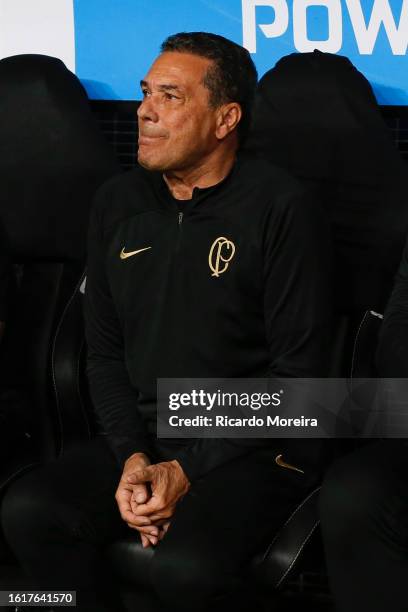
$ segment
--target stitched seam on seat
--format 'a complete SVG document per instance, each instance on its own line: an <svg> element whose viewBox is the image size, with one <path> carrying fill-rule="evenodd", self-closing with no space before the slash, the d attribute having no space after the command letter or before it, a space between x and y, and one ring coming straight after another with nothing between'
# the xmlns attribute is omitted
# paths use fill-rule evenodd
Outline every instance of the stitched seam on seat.
<svg viewBox="0 0 408 612"><path fill-rule="evenodd" d="M67 312L81 285L86 274L86 269L85 269L75 287L73 292L71 296L67 302L62 314L55 333L52 347L51 360L52 377L55 395L56 397L56 406L57 410L58 422L60 427L61 445L59 456L62 456L64 451L64 444L63 431L62 418L60 408L59 397L56 383L54 363L55 354L57 337L60 332L61 327Z"/></svg>
<svg viewBox="0 0 408 612"><path fill-rule="evenodd" d="M296 514L303 506L315 493L321 489L321 485L311 492L293 512L275 536L265 552L261 562L262 563L265 561L272 547L280 535L283 530Z"/></svg>
<svg viewBox="0 0 408 612"><path fill-rule="evenodd" d="M352 392L353 380L353 375L356 355L357 349L357 345L360 332L365 321L368 316L369 313L370 312L366 311L361 321L356 334L353 347L350 376L350 389Z"/></svg>
<svg viewBox="0 0 408 612"><path fill-rule="evenodd" d="M40 465L39 462L35 462L24 466L12 474L5 481L0 484L0 491L5 487L16 477L22 472L28 468L33 466L37 466Z"/></svg>
<svg viewBox="0 0 408 612"><path fill-rule="evenodd" d="M294 558L289 566L280 579L276 584L276 588L280 586L285 578L288 574L296 562L303 550L306 544L309 540L317 527L319 525L320 521L318 520L313 527L307 536L299 549L297 554Z"/></svg>

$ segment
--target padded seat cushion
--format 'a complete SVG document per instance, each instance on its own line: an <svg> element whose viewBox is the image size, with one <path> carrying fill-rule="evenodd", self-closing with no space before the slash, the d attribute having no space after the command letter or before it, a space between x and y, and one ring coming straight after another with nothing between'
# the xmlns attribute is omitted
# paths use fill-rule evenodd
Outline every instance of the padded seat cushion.
<svg viewBox="0 0 408 612"><path fill-rule="evenodd" d="M253 560L250 566L250 573L253 580L264 588L272 590L280 585L294 566L308 541L318 526L317 507L320 486L311 492L293 512L285 524L270 543L266 543L265 550L260 552ZM144 550L136 533L129 537L120 539L110 546L106 551L107 558L112 565L116 574L120 580L131 585L137 585L147 588L149 584L149 561L154 554L154 548L150 547Z"/></svg>

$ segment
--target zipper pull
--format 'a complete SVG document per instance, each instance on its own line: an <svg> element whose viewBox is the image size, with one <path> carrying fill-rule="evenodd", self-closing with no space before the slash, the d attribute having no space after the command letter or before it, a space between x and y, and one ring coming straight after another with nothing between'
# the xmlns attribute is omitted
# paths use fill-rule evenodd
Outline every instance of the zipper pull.
<svg viewBox="0 0 408 612"><path fill-rule="evenodd" d="M179 212L178 215L178 221L179 227L182 223L183 219L183 212Z"/></svg>

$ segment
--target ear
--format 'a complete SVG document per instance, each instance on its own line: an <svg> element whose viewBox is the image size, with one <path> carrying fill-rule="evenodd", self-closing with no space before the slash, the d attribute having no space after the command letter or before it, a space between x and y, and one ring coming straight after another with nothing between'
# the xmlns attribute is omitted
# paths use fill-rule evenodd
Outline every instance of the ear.
<svg viewBox="0 0 408 612"><path fill-rule="evenodd" d="M232 102L221 106L217 109L216 126L216 130L215 134L218 139L222 140L236 128L242 116L242 110L240 104Z"/></svg>

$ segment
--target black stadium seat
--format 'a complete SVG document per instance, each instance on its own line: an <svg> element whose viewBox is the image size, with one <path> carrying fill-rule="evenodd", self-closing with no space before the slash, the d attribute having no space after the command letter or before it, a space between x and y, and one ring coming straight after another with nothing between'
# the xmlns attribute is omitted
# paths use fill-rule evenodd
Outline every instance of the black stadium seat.
<svg viewBox="0 0 408 612"><path fill-rule="evenodd" d="M86 396L81 364L84 354L84 344L80 287L84 277L88 217L93 195L98 186L120 169L109 146L105 141L91 113L85 91L78 80L59 59L40 55L22 55L3 59L0 65L0 251L7 256L13 281L11 285L5 335L0 347L0 411L3 426L0 432L0 443L3 450L0 468L0 497L11 481L40 462L54 459L69 445L90 435L90 422L81 399ZM8 553L0 544L0 562Z"/></svg>
<svg viewBox="0 0 408 612"><path fill-rule="evenodd" d="M335 274L336 308L338 313L354 316L356 324L366 310L383 312L392 288L408 229L408 179L406 164L392 141L390 131L382 117L370 84L347 58L315 50L313 53L292 54L281 59L259 82L252 128L246 149L288 170L312 189L327 211L332 223L335 252Z"/></svg>

